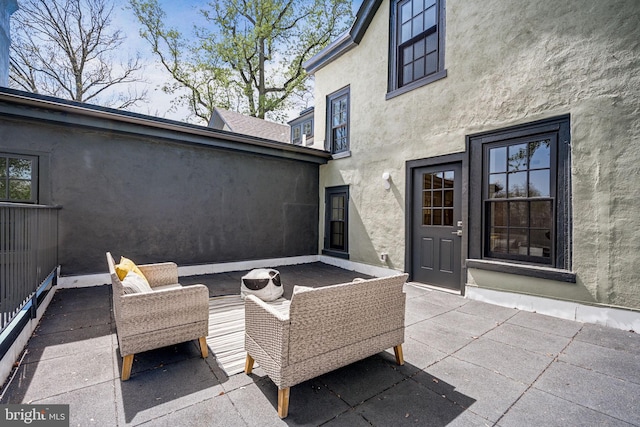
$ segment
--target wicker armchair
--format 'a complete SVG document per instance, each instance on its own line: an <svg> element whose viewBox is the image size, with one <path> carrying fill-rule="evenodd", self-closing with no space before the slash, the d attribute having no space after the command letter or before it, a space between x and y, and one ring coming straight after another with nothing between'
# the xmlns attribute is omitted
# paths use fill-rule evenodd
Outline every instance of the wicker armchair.
<svg viewBox="0 0 640 427"><path fill-rule="evenodd" d="M208 333L208 299L209 295L208 288L203 285L181 286L178 282L177 264L173 263L163 263L138 266L147 279L152 290L151 292L125 294L123 285L116 273L113 257L108 251L106 255L112 283L114 313L120 354L123 358L121 380L126 381L130 377L134 354L199 338L201 354L204 359L208 356L206 337Z"/></svg>
<svg viewBox="0 0 640 427"><path fill-rule="evenodd" d="M289 387L393 347L395 352L396 362L400 365L404 364L401 345L404 341L405 295L402 288L408 276L404 274L397 276L356 281L350 283L318 288L295 288L288 313L282 314L251 294L245 300L245 346L247 353L244 373L250 374L256 360L278 388L278 415L283 419L288 415Z"/></svg>

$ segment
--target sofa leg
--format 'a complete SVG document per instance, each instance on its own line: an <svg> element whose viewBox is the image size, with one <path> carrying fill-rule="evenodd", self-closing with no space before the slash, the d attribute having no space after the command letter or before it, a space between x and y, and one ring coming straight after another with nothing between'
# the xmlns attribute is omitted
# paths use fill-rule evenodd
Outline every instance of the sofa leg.
<svg viewBox="0 0 640 427"><path fill-rule="evenodd" d="M283 389L278 389L278 414L281 419L286 418L288 414L289 398L290 388Z"/></svg>
<svg viewBox="0 0 640 427"><path fill-rule="evenodd" d="M127 381L130 377L133 362L134 358L134 354L130 354L123 357L123 361L121 379L123 381Z"/></svg>
<svg viewBox="0 0 640 427"><path fill-rule="evenodd" d="M251 374L255 360L247 353L246 359L245 362L245 368L244 370L247 375L250 374Z"/></svg>
<svg viewBox="0 0 640 427"><path fill-rule="evenodd" d="M402 349L402 345L398 345L394 347L395 359L396 357L396 363L399 365L404 365L404 362Z"/></svg>
<svg viewBox="0 0 640 427"><path fill-rule="evenodd" d="M206 359L208 356L208 346L206 341L206 337L200 337L199 339L199 343L201 351L202 357Z"/></svg>

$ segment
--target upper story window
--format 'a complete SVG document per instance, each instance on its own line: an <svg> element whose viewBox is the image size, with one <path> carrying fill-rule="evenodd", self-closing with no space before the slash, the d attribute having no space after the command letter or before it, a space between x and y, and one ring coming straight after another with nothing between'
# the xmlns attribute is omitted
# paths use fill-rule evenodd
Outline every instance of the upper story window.
<svg viewBox="0 0 640 427"><path fill-rule="evenodd" d="M38 166L37 157L4 153L0 153L0 201L7 202L37 203L37 174Z"/></svg>
<svg viewBox="0 0 640 427"><path fill-rule="evenodd" d="M342 153L348 153L350 148L349 135L349 121L350 97L349 86L332 94L327 97L327 143L325 148L333 154Z"/></svg>
<svg viewBox="0 0 640 427"><path fill-rule="evenodd" d="M390 61L392 65L390 69L388 98L432 82L446 76L444 65L444 0L392 0Z"/></svg>
<svg viewBox="0 0 640 427"><path fill-rule="evenodd" d="M291 123L291 140L293 144L299 145L303 143L303 138L307 144L313 136L313 120L314 119L310 118L305 120L298 123Z"/></svg>

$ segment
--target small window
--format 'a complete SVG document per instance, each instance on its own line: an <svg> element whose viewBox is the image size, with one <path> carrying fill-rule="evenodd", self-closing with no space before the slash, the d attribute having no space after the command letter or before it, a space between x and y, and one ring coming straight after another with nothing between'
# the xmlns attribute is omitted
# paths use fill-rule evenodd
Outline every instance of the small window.
<svg viewBox="0 0 640 427"><path fill-rule="evenodd" d="M308 139L312 137L313 137L313 120L311 119L304 122L303 121L302 128L302 132L306 137Z"/></svg>
<svg viewBox="0 0 640 427"><path fill-rule="evenodd" d="M344 258L348 258L348 215L349 193L348 186L326 188L325 201L325 236L323 253L328 255L340 257Z"/></svg>
<svg viewBox="0 0 640 427"><path fill-rule="evenodd" d="M7 202L37 203L37 176L38 166L37 157L0 153L0 201Z"/></svg>
<svg viewBox="0 0 640 427"><path fill-rule="evenodd" d="M313 137L313 118L308 119L303 121L296 120L291 122L291 143L298 145L302 144L305 139L307 142Z"/></svg>
<svg viewBox="0 0 640 427"><path fill-rule="evenodd" d="M390 48L391 64L389 80L389 93L404 88L410 90L446 76L444 68L444 0L396 0L391 2L392 6L391 17L391 44Z"/></svg>
<svg viewBox="0 0 640 427"><path fill-rule="evenodd" d="M292 143L295 144L300 144L301 142L301 127L300 125L296 125L292 127Z"/></svg>
<svg viewBox="0 0 640 427"><path fill-rule="evenodd" d="M349 152L350 147L349 138L349 111L350 107L349 94L349 88L347 87L327 97L327 145L326 149L333 154Z"/></svg>

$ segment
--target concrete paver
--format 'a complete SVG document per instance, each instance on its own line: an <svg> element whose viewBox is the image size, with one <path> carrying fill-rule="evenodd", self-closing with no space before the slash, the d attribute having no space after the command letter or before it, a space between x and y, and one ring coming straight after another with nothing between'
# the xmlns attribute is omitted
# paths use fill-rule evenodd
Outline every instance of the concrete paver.
<svg viewBox="0 0 640 427"><path fill-rule="evenodd" d="M438 426L565 426L569 425L640 426L640 337L635 333L573 322L479 302L414 284L406 284L407 304L404 352L405 366L397 366L391 349L291 388L289 415L284 421L277 417L277 388L258 366L251 375L239 374L228 377L218 366L213 353L201 360L195 341L137 354L130 381L120 382L121 363L111 308L111 286L58 290L10 382L3 387L1 403L70 404L70 425L128 426L133 425L164 426L281 426L285 425L364 426L415 425ZM279 267L287 298L295 285L320 286L346 282L364 275L320 263ZM205 283L213 296L239 293L239 280L245 271L181 278L182 284Z"/></svg>

